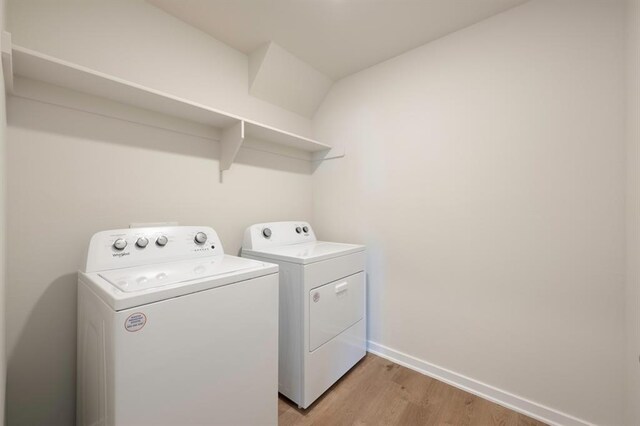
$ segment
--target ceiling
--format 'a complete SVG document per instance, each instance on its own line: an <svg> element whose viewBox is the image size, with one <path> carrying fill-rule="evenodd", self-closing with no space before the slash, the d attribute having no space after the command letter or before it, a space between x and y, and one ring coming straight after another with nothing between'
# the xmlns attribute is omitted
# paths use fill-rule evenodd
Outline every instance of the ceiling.
<svg viewBox="0 0 640 426"><path fill-rule="evenodd" d="M147 0L152 4L234 48L248 54L267 42L273 41L334 80L366 68L527 1L523 0Z"/></svg>

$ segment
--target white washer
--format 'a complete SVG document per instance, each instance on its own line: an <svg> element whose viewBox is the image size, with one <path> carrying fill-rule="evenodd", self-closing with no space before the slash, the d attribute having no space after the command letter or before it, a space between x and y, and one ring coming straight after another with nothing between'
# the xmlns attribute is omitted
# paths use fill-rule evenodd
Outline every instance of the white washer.
<svg viewBox="0 0 640 426"><path fill-rule="evenodd" d="M280 264L280 278L279 391L302 408L308 407L366 354L366 320L365 247L361 245L334 243L317 241L311 226L305 222L278 222L252 225L245 232L242 253L243 257Z"/></svg>
<svg viewBox="0 0 640 426"><path fill-rule="evenodd" d="M97 233L91 238L85 272L79 272L78 297L78 358L77 425L277 425L278 266L224 254L223 248L215 231L207 227L189 227L185 226L112 230Z"/></svg>

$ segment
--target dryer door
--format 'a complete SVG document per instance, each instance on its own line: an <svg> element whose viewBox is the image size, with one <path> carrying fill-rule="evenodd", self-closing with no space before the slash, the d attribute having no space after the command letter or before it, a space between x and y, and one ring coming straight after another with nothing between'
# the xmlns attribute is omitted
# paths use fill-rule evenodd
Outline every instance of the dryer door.
<svg viewBox="0 0 640 426"><path fill-rule="evenodd" d="M363 271L311 290L309 294L309 352L313 351L345 330L363 318L365 307L365 276Z"/></svg>

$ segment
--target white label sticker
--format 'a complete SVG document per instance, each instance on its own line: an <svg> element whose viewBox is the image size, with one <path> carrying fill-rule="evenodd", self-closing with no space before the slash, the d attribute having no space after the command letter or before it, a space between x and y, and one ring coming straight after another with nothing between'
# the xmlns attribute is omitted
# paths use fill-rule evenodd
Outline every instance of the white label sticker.
<svg viewBox="0 0 640 426"><path fill-rule="evenodd" d="M145 326L147 319L145 314L139 312L130 315L125 321L125 329L130 332L135 332L141 330Z"/></svg>

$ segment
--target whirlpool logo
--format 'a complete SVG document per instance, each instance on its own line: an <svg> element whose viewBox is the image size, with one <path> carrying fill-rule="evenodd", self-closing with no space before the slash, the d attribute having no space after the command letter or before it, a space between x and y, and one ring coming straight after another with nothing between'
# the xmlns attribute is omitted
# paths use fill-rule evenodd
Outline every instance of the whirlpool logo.
<svg viewBox="0 0 640 426"><path fill-rule="evenodd" d="M129 256L130 254L130 252L123 252L119 253L112 253L112 256L115 257L120 257Z"/></svg>

